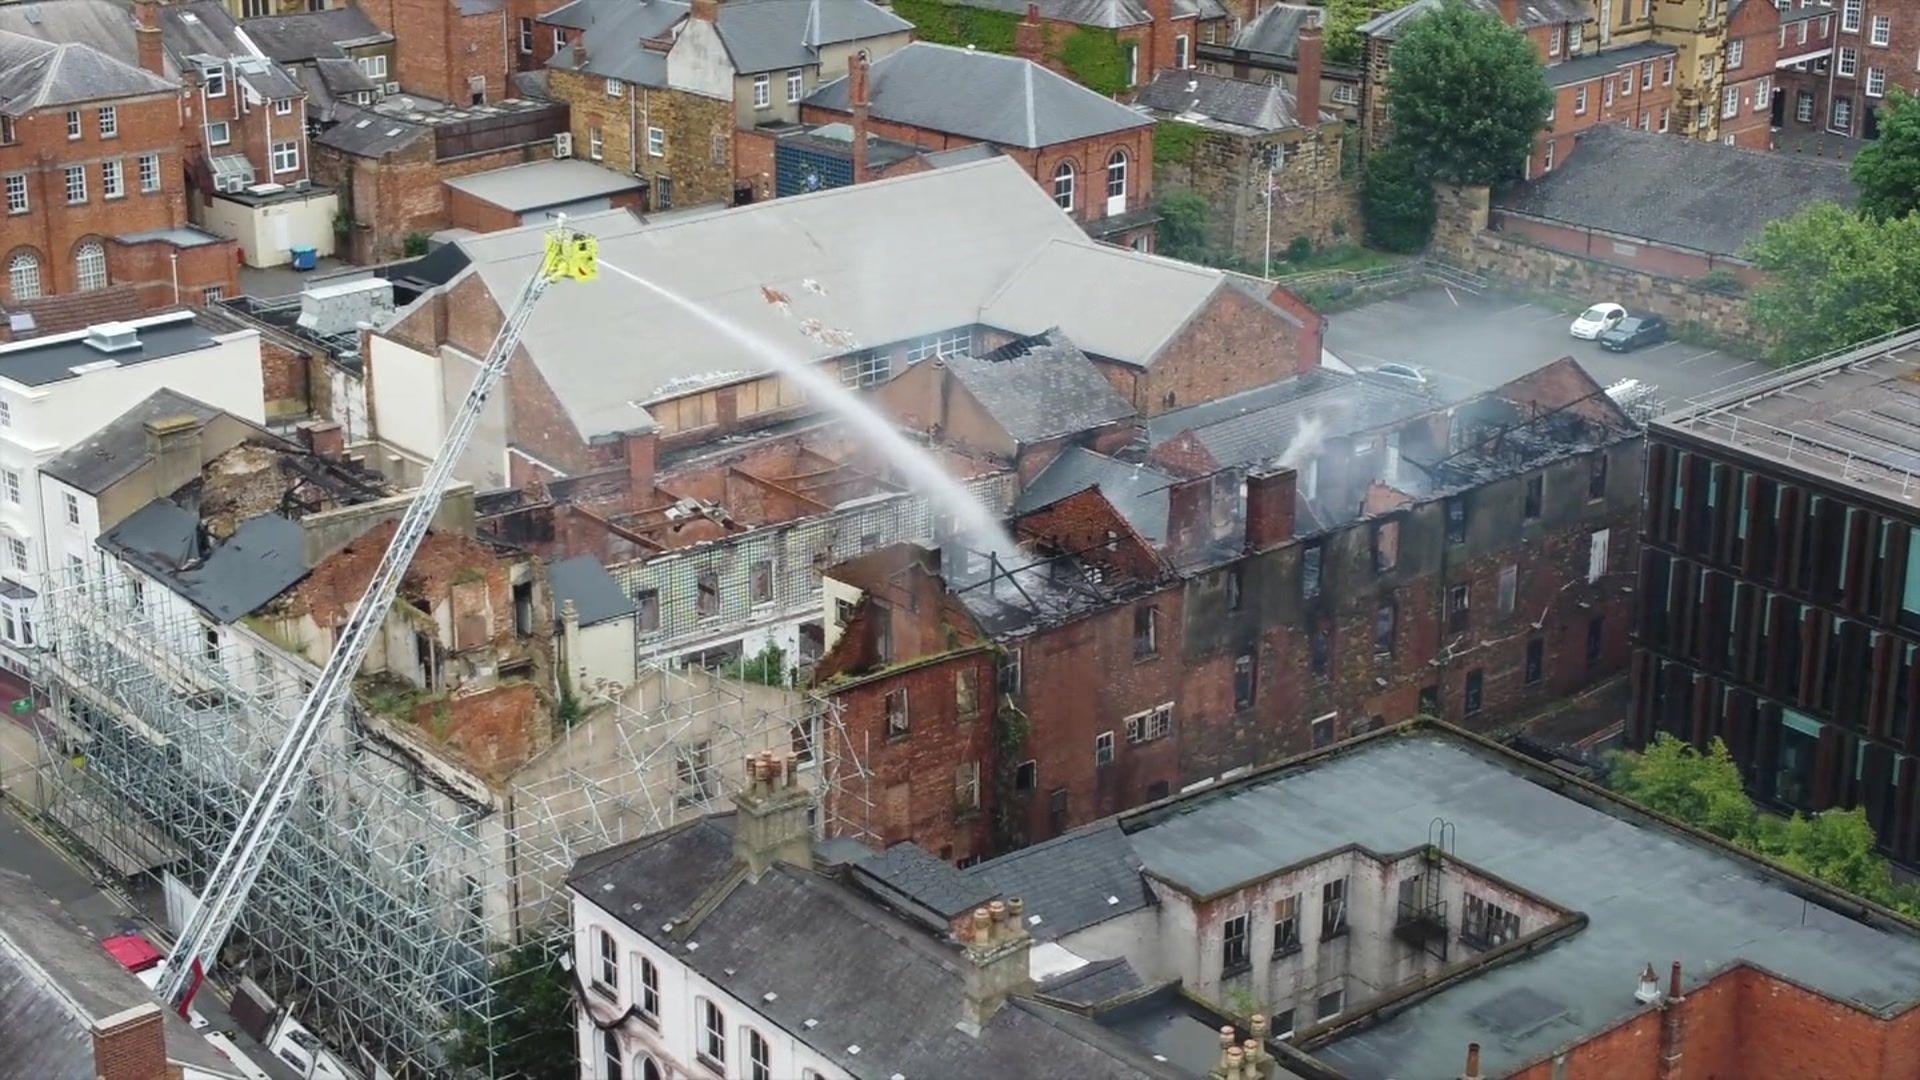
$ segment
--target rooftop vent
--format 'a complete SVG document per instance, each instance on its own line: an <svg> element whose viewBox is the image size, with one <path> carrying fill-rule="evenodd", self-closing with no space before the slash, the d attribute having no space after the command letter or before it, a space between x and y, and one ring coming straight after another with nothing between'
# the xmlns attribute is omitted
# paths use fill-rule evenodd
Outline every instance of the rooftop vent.
<svg viewBox="0 0 1920 1080"><path fill-rule="evenodd" d="M130 324L116 321L96 324L89 327L87 331L86 344L97 351L104 353L117 353L139 348L140 344L137 328Z"/></svg>

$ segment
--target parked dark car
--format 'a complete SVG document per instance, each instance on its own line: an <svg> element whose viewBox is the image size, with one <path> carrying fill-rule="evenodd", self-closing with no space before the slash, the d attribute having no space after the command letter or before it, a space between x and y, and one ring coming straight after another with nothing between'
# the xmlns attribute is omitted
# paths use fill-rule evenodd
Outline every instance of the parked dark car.
<svg viewBox="0 0 1920 1080"><path fill-rule="evenodd" d="M1621 320L1615 325L1599 334L1597 340L1602 347L1615 352L1623 352L1668 340L1668 326L1661 317L1654 315L1630 316Z"/></svg>

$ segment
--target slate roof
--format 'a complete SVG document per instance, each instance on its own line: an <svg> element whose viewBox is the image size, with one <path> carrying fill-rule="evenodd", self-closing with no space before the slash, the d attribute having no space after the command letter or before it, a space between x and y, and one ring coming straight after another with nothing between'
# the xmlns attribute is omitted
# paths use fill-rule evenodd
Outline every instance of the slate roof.
<svg viewBox="0 0 1920 1080"><path fill-rule="evenodd" d="M1307 26L1324 26L1323 8L1280 3L1269 7L1243 26L1230 42L1230 48L1297 60L1299 31Z"/></svg>
<svg viewBox="0 0 1920 1080"><path fill-rule="evenodd" d="M431 130L428 126L381 114L370 109L338 104L336 110L337 122L312 140L317 144L355 156L378 158L409 145L415 140L429 134Z"/></svg>
<svg viewBox="0 0 1920 1080"><path fill-rule="evenodd" d="M209 59L231 62L234 76L267 100L282 99L299 95L303 90L290 74L271 60L258 56L240 32L239 24L220 0L189 0L189 2L161 5L159 15L165 47L175 65Z"/></svg>
<svg viewBox="0 0 1920 1080"><path fill-rule="evenodd" d="M621 589L618 583L599 561L590 555L582 555L552 563L548 569L556 618L565 602L572 600L580 626L585 627L631 615L637 610L637 603Z"/></svg>
<svg viewBox="0 0 1920 1080"><path fill-rule="evenodd" d="M1414 21L1428 13L1439 10L1448 0L1414 0L1399 8L1384 12L1361 24L1357 29L1362 35L1396 41ZM1583 0L1521 0L1520 27L1525 28L1564 23L1582 23L1587 16ZM1500 0L1464 0L1469 6L1497 17L1501 16Z"/></svg>
<svg viewBox="0 0 1920 1080"><path fill-rule="evenodd" d="M8 1076L41 1080L92 1080L97 1076L90 1023L154 1001L153 995L28 877L0 869L0 1045L7 1053L0 1071ZM242 1073L170 1010L162 1010L168 1060L216 1080L238 1079Z"/></svg>
<svg viewBox="0 0 1920 1080"><path fill-rule="evenodd" d="M240 25L247 35L269 57L282 63L346 57L344 46L394 40L392 35L380 30L358 7L348 6L323 10L246 19Z"/></svg>
<svg viewBox="0 0 1920 1080"><path fill-rule="evenodd" d="M1037 338L1019 341L984 358L956 356L940 361L1002 429L1018 443L1033 444L1059 435L1074 434L1133 416L1135 411L1078 348L1062 334L1053 330Z"/></svg>
<svg viewBox="0 0 1920 1080"><path fill-rule="evenodd" d="M146 421L187 415L202 423L222 414L223 410L169 389L160 389L40 467L42 472L83 492L96 495L151 460Z"/></svg>
<svg viewBox="0 0 1920 1080"><path fill-rule="evenodd" d="M1043 246L982 308L980 322L1027 335L1058 329L1089 354L1142 367L1149 366L1168 342L1196 316L1228 282L1223 271L1099 244L1055 241Z"/></svg>
<svg viewBox="0 0 1920 1080"><path fill-rule="evenodd" d="M1093 962L1047 980L1040 985L1040 993L1050 999L1085 1008L1090 1008L1141 989L1146 985L1138 973L1124 957Z"/></svg>
<svg viewBox="0 0 1920 1080"><path fill-rule="evenodd" d="M1125 832L1111 818L979 864L964 871L969 877L982 881L1004 896L1022 896L1027 912L1042 920L1028 929L1036 940L1050 941L1126 913L1151 906L1153 898L1139 872L1140 863Z"/></svg>
<svg viewBox="0 0 1920 1080"><path fill-rule="evenodd" d="M1765 224L1822 201L1850 205L1857 199L1846 165L1630 130L1617 125L1601 125L1578 134L1575 150L1551 174L1500 193L1497 208L1721 255L1738 256L1748 242L1759 236ZM1620 200L1619 191L1641 191L1633 200Z"/></svg>
<svg viewBox="0 0 1920 1080"><path fill-rule="evenodd" d="M1656 57L1677 55L1678 50L1674 46L1650 42L1644 42L1583 55L1546 67L1543 74L1550 87L1562 87L1615 74L1621 66Z"/></svg>
<svg viewBox="0 0 1920 1080"><path fill-rule="evenodd" d="M896 844L882 852L867 857L856 864L856 869L886 888L907 896L941 917L951 919L995 898L999 894L989 885L971 877L909 841Z"/></svg>
<svg viewBox="0 0 1920 1080"><path fill-rule="evenodd" d="M918 41L873 63L869 73L870 115L875 119L1022 148L1036 148L1147 126L1152 119L1027 60ZM849 81L844 77L817 88L805 104L849 113Z"/></svg>
<svg viewBox="0 0 1920 1080"><path fill-rule="evenodd" d="M1270 462L1283 455L1305 422L1316 419L1322 426L1322 436L1343 435L1383 427L1434 409L1437 403L1422 395L1380 382L1322 368L1219 400L1159 414L1148 421L1149 442L1156 447L1189 429L1221 467Z"/></svg>
<svg viewBox="0 0 1920 1080"><path fill-rule="evenodd" d="M1020 514L1049 505L1091 487L1097 487L1112 506L1147 542L1158 543L1167 538L1170 489L1176 478L1152 466L1125 462L1077 446L1067 448L1030 482L1015 503L1014 512Z"/></svg>
<svg viewBox="0 0 1920 1080"><path fill-rule="evenodd" d="M732 0L719 6L716 28L737 71L748 74L809 65L818 62L818 47L911 32L914 26L888 9L863 0Z"/></svg>
<svg viewBox="0 0 1920 1080"><path fill-rule="evenodd" d="M87 345L85 330L55 337L32 338L18 343L0 345L0 377L29 386L40 386L79 377L73 368L108 362L124 367L210 347L216 343L215 335L195 318L176 316L145 317L130 324L136 327L139 344L133 348L108 354Z"/></svg>
<svg viewBox="0 0 1920 1080"><path fill-rule="evenodd" d="M245 520L225 542L212 542L204 556L201 550L201 520L197 513L165 499L155 499L102 535L96 542L142 572L159 580L219 623L229 624L249 615L307 574L303 534L299 524L277 514L264 514Z"/></svg>
<svg viewBox="0 0 1920 1080"><path fill-rule="evenodd" d="M1161 71L1136 97L1136 105L1179 119L1194 116L1259 132L1274 132L1299 125L1294 94L1278 84L1232 78L1190 69ZM1323 113L1323 118L1332 120L1332 115Z"/></svg>
<svg viewBox="0 0 1920 1080"><path fill-rule="evenodd" d="M1174 1077L1180 1075L1140 1055L1131 1045L1083 1021L1025 998L1009 1000L973 1037L957 1028L966 1011L961 954L924 931L891 915L854 891L809 871L778 863L757 880L725 887L736 873L729 816L705 819L590 856L577 864L568 881L577 892L803 1043L855 1078L982 1076ZM691 908L703 901L704 914L690 921Z"/></svg>
<svg viewBox="0 0 1920 1080"><path fill-rule="evenodd" d="M555 53L548 66L656 88L667 86L666 53L642 47L642 40L664 38L688 15L689 5L681 0L647 0L643 4L624 0L578 0L542 18L543 23L578 30L587 50L586 62L581 62L574 44Z"/></svg>
<svg viewBox="0 0 1920 1080"><path fill-rule="evenodd" d="M129 65L138 67L134 19L127 6L110 0L44 0L31 3L0 3L0 31L8 31L51 43L85 44Z"/></svg>
<svg viewBox="0 0 1920 1080"><path fill-rule="evenodd" d="M974 143L949 150L927 152L920 155L930 168L941 168L983 160L1002 154L999 149L987 143Z"/></svg>
<svg viewBox="0 0 1920 1080"><path fill-rule="evenodd" d="M179 84L119 60L90 45L81 43L54 43L0 29L0 114L19 117L38 109L175 91Z"/></svg>
<svg viewBox="0 0 1920 1080"><path fill-rule="evenodd" d="M1117 29L1151 23L1151 18L1145 0L1037 0L1042 20L1069 22L1096 28ZM1175 18L1196 17L1203 19L1225 18L1228 14L1219 0L1172 0L1171 10ZM1029 0L955 0L964 5L1025 15Z"/></svg>
<svg viewBox="0 0 1920 1080"><path fill-rule="evenodd" d="M1797 5L1778 11L1781 24L1790 24L1821 16L1834 14L1837 10L1835 6L1826 3L1804 5Z"/></svg>

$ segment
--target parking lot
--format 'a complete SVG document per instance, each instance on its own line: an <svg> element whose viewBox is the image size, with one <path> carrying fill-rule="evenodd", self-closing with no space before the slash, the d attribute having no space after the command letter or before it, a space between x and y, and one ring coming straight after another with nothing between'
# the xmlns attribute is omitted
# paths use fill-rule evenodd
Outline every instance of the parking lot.
<svg viewBox="0 0 1920 1080"><path fill-rule="evenodd" d="M1573 339L1567 329L1576 312L1557 310L1494 293L1479 296L1438 285L1331 316L1326 350L1356 370L1387 362L1411 363L1426 371L1440 397L1454 399L1490 388L1560 357L1571 355L1604 385L1627 377L1657 385L1660 397L1670 408L1689 398L1761 373L1765 368L1757 359L1671 340L1624 354L1605 351L1596 342Z"/></svg>

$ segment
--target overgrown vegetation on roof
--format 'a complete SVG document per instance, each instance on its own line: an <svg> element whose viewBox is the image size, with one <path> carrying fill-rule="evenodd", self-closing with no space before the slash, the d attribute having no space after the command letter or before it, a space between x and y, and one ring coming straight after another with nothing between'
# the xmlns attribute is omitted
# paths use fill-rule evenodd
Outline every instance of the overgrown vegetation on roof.
<svg viewBox="0 0 1920 1080"><path fill-rule="evenodd" d="M1069 77L1084 86L1102 95L1115 96L1130 89L1131 66L1125 48L1113 30L1082 26L1067 34L1057 56Z"/></svg>
<svg viewBox="0 0 1920 1080"><path fill-rule="evenodd" d="M915 25L916 40L959 47L971 46L981 51L1008 54L1016 52L1015 33L1020 17L1014 14L933 0L896 0L893 6L896 14Z"/></svg>

